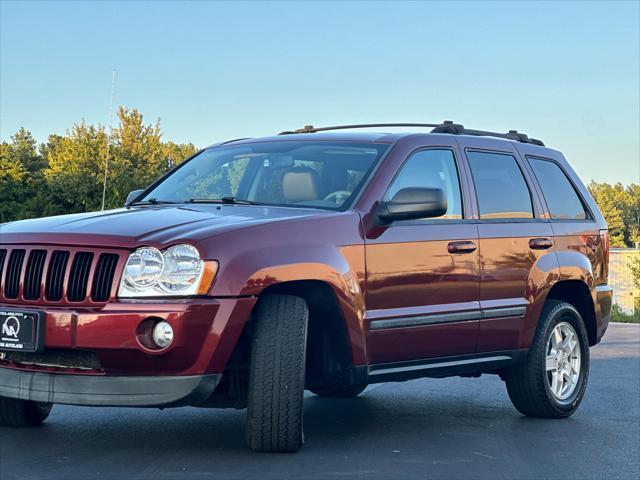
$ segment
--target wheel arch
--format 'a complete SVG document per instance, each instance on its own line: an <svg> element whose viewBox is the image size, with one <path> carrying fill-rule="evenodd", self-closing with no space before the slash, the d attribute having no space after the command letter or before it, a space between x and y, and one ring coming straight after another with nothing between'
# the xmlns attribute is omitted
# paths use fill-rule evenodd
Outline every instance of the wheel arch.
<svg viewBox="0 0 640 480"><path fill-rule="evenodd" d="M329 383L348 384L354 382L352 367L358 364L358 356L362 348L359 343L351 341L354 334L358 341L364 341L360 334L349 327L339 300L334 289L329 283L319 280L292 280L271 285L265 288L260 294L259 299L272 295L290 295L300 297L304 299L309 310L309 325L307 349L307 386L325 386Z"/></svg>
<svg viewBox="0 0 640 480"><path fill-rule="evenodd" d="M333 317L339 317L346 332L351 351L352 363L356 365L366 364L366 350L364 319L365 310L364 295L361 288L361 279L359 274L358 261L349 262L348 255L339 255L336 251L332 254L326 257L327 263L313 262L298 263L296 262L269 266L255 271L245 282L240 295L258 297L276 292L291 292L308 300L310 308L315 306L314 298L319 295L337 308ZM343 249L343 254L349 253L347 249Z"/></svg>
<svg viewBox="0 0 640 480"><path fill-rule="evenodd" d="M545 301L550 299L563 301L573 305L580 314L585 324L588 333L589 345L592 346L597 343L597 333L596 314L594 304L594 295L591 288L583 280L575 279L565 279L557 282L553 285L546 296Z"/></svg>
<svg viewBox="0 0 640 480"><path fill-rule="evenodd" d="M528 318L520 339L520 348L528 348L533 340L547 298L564 301L574 306L581 315L588 333L590 345L595 345L598 340L598 319L596 315L597 292L591 263L588 257L579 252L571 251L561 251L541 256L529 274L527 291L525 296L529 302L529 309Z"/></svg>

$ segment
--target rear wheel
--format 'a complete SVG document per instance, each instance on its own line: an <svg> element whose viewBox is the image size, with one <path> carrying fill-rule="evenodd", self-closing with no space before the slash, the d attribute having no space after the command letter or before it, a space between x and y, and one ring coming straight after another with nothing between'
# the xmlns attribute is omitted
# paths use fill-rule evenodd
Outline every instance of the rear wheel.
<svg viewBox="0 0 640 480"><path fill-rule="evenodd" d="M52 408L52 403L35 402L4 397L0 397L0 425L7 426L21 427L38 426L42 424L48 417Z"/></svg>
<svg viewBox="0 0 640 480"><path fill-rule="evenodd" d="M292 452L298 450L303 442L302 406L305 381L305 363L307 336L308 310L305 300L299 297L284 295L270 295L261 299L257 305L252 319L253 325L249 382L247 421L247 442L252 450L270 452Z"/></svg>
<svg viewBox="0 0 640 480"><path fill-rule="evenodd" d="M318 388L314 388L308 389L316 395L324 397L343 398L352 398L357 396L365 390L367 386L366 384L353 384L355 385L342 386L338 387Z"/></svg>
<svg viewBox="0 0 640 480"><path fill-rule="evenodd" d="M543 310L536 334L525 361L511 368L506 374L506 385L511 401L518 410L525 415L546 418L567 418L575 412L583 399L589 374L589 344L586 330L583 320L577 310L570 304L555 300L548 300Z"/></svg>

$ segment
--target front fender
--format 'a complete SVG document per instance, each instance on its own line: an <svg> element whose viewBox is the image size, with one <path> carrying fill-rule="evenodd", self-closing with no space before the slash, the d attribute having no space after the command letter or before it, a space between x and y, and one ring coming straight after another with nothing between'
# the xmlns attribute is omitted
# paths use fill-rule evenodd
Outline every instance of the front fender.
<svg viewBox="0 0 640 480"><path fill-rule="evenodd" d="M365 312L364 293L364 247L360 245L338 247L314 244L308 245L273 246L251 251L226 259L210 294L215 297L235 296L250 297L259 296L267 287L287 282L302 281L322 281L331 288L339 304L351 345L354 365L366 363L364 316Z"/></svg>

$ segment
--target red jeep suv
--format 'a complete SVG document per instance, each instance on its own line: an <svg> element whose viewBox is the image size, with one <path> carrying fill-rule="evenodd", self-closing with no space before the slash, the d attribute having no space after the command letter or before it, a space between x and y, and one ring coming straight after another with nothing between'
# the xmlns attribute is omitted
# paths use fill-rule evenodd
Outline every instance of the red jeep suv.
<svg viewBox="0 0 640 480"><path fill-rule="evenodd" d="M354 397L372 383L430 377L500 375L516 409L526 415L549 418L569 417L578 407L585 393L589 370L589 347L599 343L609 323L612 291L608 283L608 228L594 201L560 152L513 130L505 134L465 129L448 121L441 124L378 124L374 127L429 127L429 133L376 134L352 131L361 125L303 129L266 138L234 140L205 148L144 190L132 191L124 208L0 224L0 424L14 426L41 425L55 403L92 406L247 408L247 442L257 451L295 451L303 444L303 390L327 397Z"/></svg>

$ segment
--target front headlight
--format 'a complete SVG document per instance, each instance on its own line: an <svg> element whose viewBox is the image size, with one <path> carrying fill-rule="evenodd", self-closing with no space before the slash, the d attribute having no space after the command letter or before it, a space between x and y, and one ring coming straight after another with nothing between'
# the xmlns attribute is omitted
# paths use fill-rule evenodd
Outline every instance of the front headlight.
<svg viewBox="0 0 640 480"><path fill-rule="evenodd" d="M131 253L125 266L119 289L118 297L125 298L184 296L207 294L217 270L217 262L213 261L206 262L202 260L196 248L187 244L182 244L170 247L162 252L152 247L142 247Z"/></svg>
<svg viewBox="0 0 640 480"><path fill-rule="evenodd" d="M123 278L124 282L131 288L141 290L155 285L163 272L164 266L164 258L161 252L155 248L149 247L143 247L133 252L129 257L125 267Z"/></svg>

